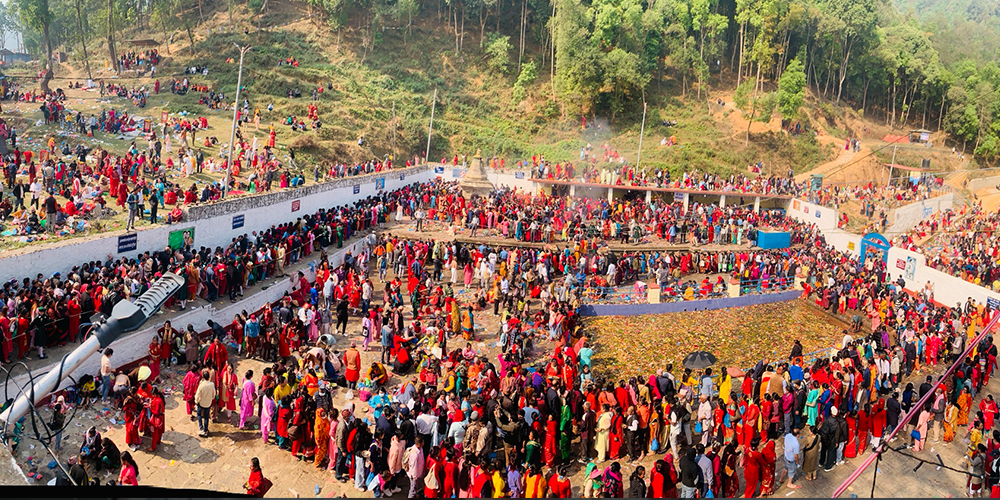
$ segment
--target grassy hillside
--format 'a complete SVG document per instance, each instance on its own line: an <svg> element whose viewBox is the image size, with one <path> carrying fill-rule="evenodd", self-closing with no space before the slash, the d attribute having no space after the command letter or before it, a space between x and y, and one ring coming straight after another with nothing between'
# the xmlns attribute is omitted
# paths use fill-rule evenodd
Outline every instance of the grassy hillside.
<svg viewBox="0 0 1000 500"><path fill-rule="evenodd" d="M176 32L172 44L159 50L166 58L159 71L163 84L181 76L183 66L209 66L209 76L191 76L194 83L205 83L234 97L238 65L225 59L239 57L233 43L253 46L244 63L243 84L252 107L274 105L273 113L265 113L258 136L263 138L270 120L279 128L278 143L294 149L307 163L382 158L394 150L399 162L425 151L434 90L438 90L430 160L472 153L480 147L485 155L503 156L508 164L537 154L554 161L578 161L581 148L589 142L598 151L606 143L632 163L636 160L642 116L641 103L634 102L611 122L605 117L588 116L589 129L581 129L582 117L565 115L560 102L552 99L549 62L536 47L527 46L525 60L536 63L537 77L527 82L520 101L513 90L517 69L516 48L510 51L511 63L507 72L490 71L479 43L478 30L467 33L460 56L454 51L454 36L433 23L433 14L414 26L409 36L402 30L383 30L373 50L364 50L362 33L348 26L336 31L307 18L304 4L281 1L270 3L265 30L226 29L228 15L221 3L206 2L206 23L193 29L195 44L192 52L186 32ZM833 156L811 133L792 138L779 131L777 120L768 125L754 124L749 145L744 144L745 123L731 104L722 110L715 104L718 97L731 101L731 90L721 81L708 82L714 92L680 94L680 82L665 78L650 85L642 159L643 166L715 172L744 171L746 166L762 160L775 173L807 170ZM227 112L210 112L198 103L199 93L177 96L167 93L150 100L151 111L142 113L158 116L160 107L173 113L214 114L213 133L225 142L229 137ZM318 104L323 127L318 131L294 132L280 124L288 115L306 116L313 88L323 87ZM238 26L252 26L252 20L238 7L233 15ZM71 59L62 72L80 75L81 61ZM299 88L303 96L298 99L287 99L287 90ZM290 56L298 60L298 67L277 64ZM677 146L661 146L661 140L674 136ZM677 126L665 127L661 120L677 120ZM827 135L838 129L826 123ZM364 146L357 145L363 135Z"/></svg>

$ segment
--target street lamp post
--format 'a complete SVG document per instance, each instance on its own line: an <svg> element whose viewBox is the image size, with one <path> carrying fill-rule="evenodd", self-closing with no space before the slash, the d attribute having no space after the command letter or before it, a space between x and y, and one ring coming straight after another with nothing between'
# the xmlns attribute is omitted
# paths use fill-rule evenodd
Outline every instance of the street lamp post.
<svg viewBox="0 0 1000 500"><path fill-rule="evenodd" d="M245 53L252 47L249 45L242 47L234 43L234 45L240 52L240 59L236 95L234 103L234 107L233 122L231 132L225 181L222 192L222 197L225 197L228 193L231 177L233 157L233 152L235 144L235 134L237 123L237 115L239 108L239 99L241 88L242 69Z"/></svg>

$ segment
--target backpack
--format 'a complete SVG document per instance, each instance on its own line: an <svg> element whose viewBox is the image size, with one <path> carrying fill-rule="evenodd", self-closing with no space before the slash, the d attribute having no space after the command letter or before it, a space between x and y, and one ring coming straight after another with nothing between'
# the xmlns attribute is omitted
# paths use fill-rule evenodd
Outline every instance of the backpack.
<svg viewBox="0 0 1000 500"><path fill-rule="evenodd" d="M492 423L488 423L481 428L478 437L476 445L476 449L477 453L482 453L487 450L488 442L489 444L492 431L491 426L492 428Z"/></svg>
<svg viewBox="0 0 1000 500"><path fill-rule="evenodd" d="M405 450L402 459L402 469L407 472L409 472L410 467L409 463L411 454L413 449L412 445L411 447Z"/></svg>
<svg viewBox="0 0 1000 500"><path fill-rule="evenodd" d="M467 430L465 438L465 442L467 443L473 452L477 451L474 445L478 445L479 436L483 433L482 427L479 424L474 426L470 426Z"/></svg>

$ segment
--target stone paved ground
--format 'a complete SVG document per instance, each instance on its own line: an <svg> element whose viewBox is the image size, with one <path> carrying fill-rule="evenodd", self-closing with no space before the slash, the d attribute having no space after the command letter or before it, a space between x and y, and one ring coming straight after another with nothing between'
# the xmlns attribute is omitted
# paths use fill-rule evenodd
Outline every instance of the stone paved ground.
<svg viewBox="0 0 1000 500"><path fill-rule="evenodd" d="M235 414L232 423L212 423L212 437L198 438L196 424L187 417L179 396L181 375L171 370L164 373L167 378L160 386L175 392L167 397L167 427L161 447L155 454L140 450L134 454L140 469L140 482L147 485L182 488L191 488L242 493L250 460L254 455L260 459L265 475L275 483L268 496L277 497L309 496L330 497L336 496L370 497L371 493L362 493L354 489L352 483L343 484L336 481L332 473L316 470L311 463L299 462L272 444L263 444L259 431L240 431L235 426ZM962 495L966 484L964 475L927 466L914 473L916 462L891 453L879 464L876 497L953 497ZM98 403L94 408L82 411L70 424L70 429L63 441L62 459L68 458L79 449L85 429L93 424L125 450L123 425L110 423L115 413L102 411L104 407ZM798 480L804 488L794 491L781 487L774 496L807 498L828 496L864 459L855 458L827 473L820 470L815 481ZM960 431L959 438L947 445L929 445L921 456L932 460L937 453L949 465L964 468L961 460L965 446L960 440L964 431ZM53 473L44 466L51 460L34 440L26 439L15 456L23 468L28 457L35 457L46 483ZM476 323L481 326L479 348L495 356L497 322L492 314L477 314ZM876 472L872 467L846 493L868 498L871 492L871 479ZM582 496L583 465L575 462L570 466L574 496ZM337 348L344 350L352 339L359 340L360 320L352 318L348 338L338 338ZM258 374L264 365L260 361L240 359L237 363L238 374L252 368ZM346 402L344 389L333 391L337 407L343 407ZM551 349L551 343L540 341L536 351L545 353ZM365 367L379 353L362 353ZM985 393L996 392L1000 383L995 377ZM642 463L649 472L655 458L649 457ZM118 477L111 473L101 473L103 482ZM635 467L623 464L625 476L629 476ZM41 412L46 419L51 415L46 408ZM397 384L400 378L394 377L390 383ZM144 437L144 448L150 440Z"/></svg>

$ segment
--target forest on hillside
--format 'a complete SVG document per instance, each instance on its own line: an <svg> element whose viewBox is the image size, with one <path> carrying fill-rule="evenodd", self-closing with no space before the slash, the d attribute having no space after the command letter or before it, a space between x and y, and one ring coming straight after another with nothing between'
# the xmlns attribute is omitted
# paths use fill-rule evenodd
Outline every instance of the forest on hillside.
<svg viewBox="0 0 1000 500"><path fill-rule="evenodd" d="M562 117L632 115L669 80L676 82L683 97L707 98L708 83L735 90L734 100L751 120L769 121L775 113L788 120L797 119L804 85L829 102L847 105L869 119L881 120L892 128L941 128L981 159L991 163L1000 157L1000 69L994 57L1000 44L1000 2L992 0L860 0L300 0L334 33L350 32L359 38L363 54L384 49L385 29L398 30L412 38L415 26L432 26L440 38L450 41L439 49L463 62L466 55L492 72L510 75L515 96L530 84L542 89L558 104ZM42 57L61 45L75 50L100 41L101 59L115 53L115 38L139 33L191 35L191 29L204 21L207 8L248 12L260 21L268 0L232 0L214 5L208 0L11 0L0 16L0 30L23 30L25 47Z"/></svg>

